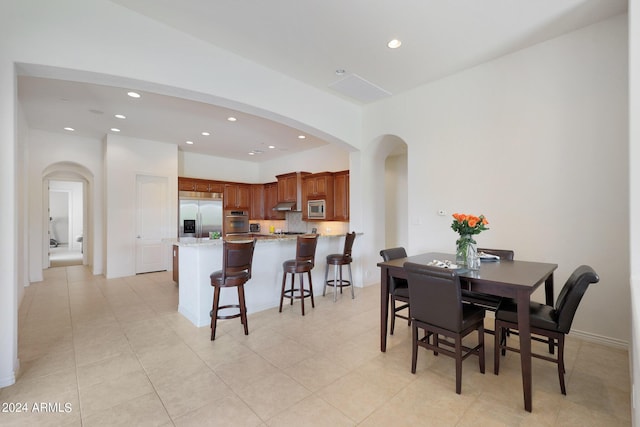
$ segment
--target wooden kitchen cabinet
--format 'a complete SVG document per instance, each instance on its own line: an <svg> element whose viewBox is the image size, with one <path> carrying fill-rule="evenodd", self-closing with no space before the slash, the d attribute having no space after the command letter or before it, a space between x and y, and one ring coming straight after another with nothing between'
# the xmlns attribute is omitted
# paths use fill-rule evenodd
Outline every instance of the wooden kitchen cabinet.
<svg viewBox="0 0 640 427"><path fill-rule="evenodd" d="M265 219L265 200L264 195L265 193L263 184L252 184L250 187L251 196L250 217L251 220L260 220Z"/></svg>
<svg viewBox="0 0 640 427"><path fill-rule="evenodd" d="M344 171L336 172L334 174L334 220L339 221L349 221L349 169Z"/></svg>
<svg viewBox="0 0 640 427"><path fill-rule="evenodd" d="M310 200L325 200L325 220L329 221L334 219L334 177L332 172L322 172L308 175L303 178L302 195L302 220L308 220L307 202Z"/></svg>
<svg viewBox="0 0 640 427"><path fill-rule="evenodd" d="M285 220L285 212L279 211L274 211L273 208L278 202L278 183L276 182L264 184L264 219L271 220Z"/></svg>
<svg viewBox="0 0 640 427"><path fill-rule="evenodd" d="M301 190L303 177L311 174L308 172L294 172L276 176L278 180L278 202L298 202L298 195ZM301 207L297 205L297 210L301 210Z"/></svg>
<svg viewBox="0 0 640 427"><path fill-rule="evenodd" d="M179 284L179 247L178 245L174 245L172 246L173 250L173 271L172 273L173 277L173 281Z"/></svg>
<svg viewBox="0 0 640 427"><path fill-rule="evenodd" d="M224 187L224 209L233 209L250 211L251 197L250 186L249 184L227 183Z"/></svg>
<svg viewBox="0 0 640 427"><path fill-rule="evenodd" d="M208 193L223 193L224 189L224 183L219 181L214 181L202 179L194 178L178 177L178 190L181 191L210 192Z"/></svg>

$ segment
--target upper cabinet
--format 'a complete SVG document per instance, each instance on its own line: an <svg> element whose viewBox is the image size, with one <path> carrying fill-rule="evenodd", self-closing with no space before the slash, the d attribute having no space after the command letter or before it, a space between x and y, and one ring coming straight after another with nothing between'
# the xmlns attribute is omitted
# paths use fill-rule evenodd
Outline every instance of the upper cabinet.
<svg viewBox="0 0 640 427"><path fill-rule="evenodd" d="M264 220L285 220L285 212L281 211L277 211L273 209L278 202L278 184L279 183L275 182L264 184Z"/></svg>
<svg viewBox="0 0 640 427"><path fill-rule="evenodd" d="M224 209L250 210L251 200L250 185L248 184L227 183L224 187Z"/></svg>
<svg viewBox="0 0 640 427"><path fill-rule="evenodd" d="M265 208L264 185L262 184L252 184L250 187L251 200L250 213L250 220L260 220L265 219Z"/></svg>
<svg viewBox="0 0 640 427"><path fill-rule="evenodd" d="M308 175L303 178L302 213L303 220L308 220L308 212L307 205L309 200L325 200L325 216L324 220L334 220L334 177L332 172L323 172Z"/></svg>
<svg viewBox="0 0 640 427"><path fill-rule="evenodd" d="M212 193L224 193L224 183L219 181L214 181L196 178L192 178L178 177L178 190L181 191L209 192Z"/></svg>
<svg viewBox="0 0 640 427"><path fill-rule="evenodd" d="M349 170L334 173L334 220L339 221L349 221Z"/></svg>

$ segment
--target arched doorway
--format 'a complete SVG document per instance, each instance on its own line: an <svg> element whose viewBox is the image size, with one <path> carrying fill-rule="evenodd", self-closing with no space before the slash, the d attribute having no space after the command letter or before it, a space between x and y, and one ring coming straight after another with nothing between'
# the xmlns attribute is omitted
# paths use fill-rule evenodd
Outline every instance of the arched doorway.
<svg viewBox="0 0 640 427"><path fill-rule="evenodd" d="M90 225L92 222L91 217L92 207L90 202L93 182L93 175L85 166L72 162L58 162L47 167L43 172L43 229L42 239L43 251L42 268L75 264L92 265L93 250L91 250L93 239L93 231ZM52 239L57 240L62 239L72 250L80 249L80 262L69 261L67 256L62 261L51 263L50 251L52 244ZM52 215L52 193L59 193L66 194L66 199L61 203L67 203L69 214L72 222L62 216L55 216L57 212ZM60 223L67 222L66 227ZM60 212L65 210L59 206ZM57 223L53 223L57 218Z"/></svg>

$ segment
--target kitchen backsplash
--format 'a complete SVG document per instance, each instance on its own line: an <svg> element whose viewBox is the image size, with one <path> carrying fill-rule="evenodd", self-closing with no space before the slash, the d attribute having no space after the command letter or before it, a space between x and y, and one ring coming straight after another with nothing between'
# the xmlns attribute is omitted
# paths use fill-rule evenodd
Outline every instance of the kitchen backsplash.
<svg viewBox="0 0 640 427"><path fill-rule="evenodd" d="M310 233L314 227L316 228L318 233L324 235L329 235L346 234L349 230L349 222L329 221L321 221L317 222L305 221L302 220L302 212L286 212L286 220L270 220L254 221L261 224L261 233L269 233L270 226L283 231L296 232L303 232Z"/></svg>

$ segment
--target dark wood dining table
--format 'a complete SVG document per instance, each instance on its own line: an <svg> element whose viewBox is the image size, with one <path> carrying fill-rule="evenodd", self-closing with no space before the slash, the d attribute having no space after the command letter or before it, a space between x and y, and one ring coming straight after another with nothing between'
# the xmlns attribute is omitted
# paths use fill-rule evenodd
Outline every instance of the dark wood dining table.
<svg viewBox="0 0 640 427"><path fill-rule="evenodd" d="M545 286L545 303L553 306L554 294L553 272L557 269L557 264L535 262L502 260L482 262L479 270L470 270L462 268L457 270L459 277L468 284L470 290L493 295L513 298L518 304L518 325L520 337L520 353L525 411L532 412L532 371L530 322L528 309L532 294L543 282ZM387 330L389 311L389 277L408 278L403 263L410 262L421 264L427 264L435 260L446 260L455 261L455 255L450 254L433 252L377 263L381 270L381 351L386 352Z"/></svg>

